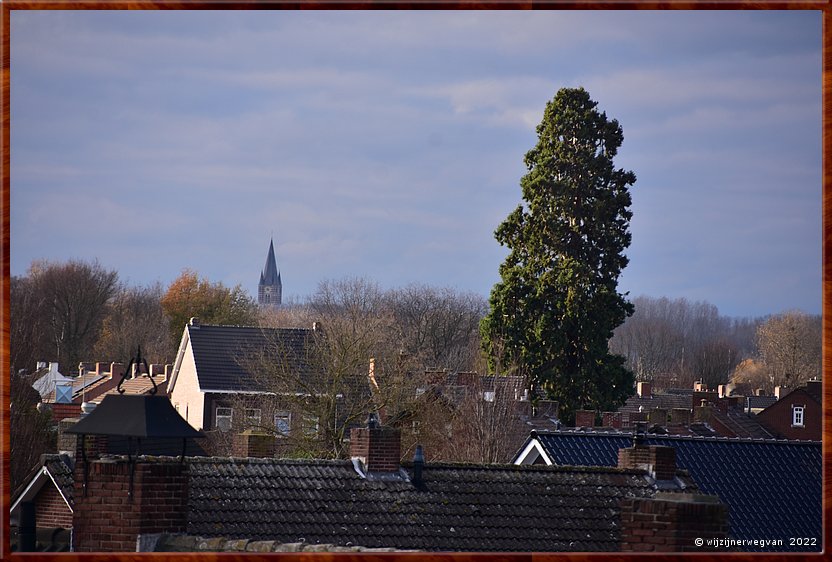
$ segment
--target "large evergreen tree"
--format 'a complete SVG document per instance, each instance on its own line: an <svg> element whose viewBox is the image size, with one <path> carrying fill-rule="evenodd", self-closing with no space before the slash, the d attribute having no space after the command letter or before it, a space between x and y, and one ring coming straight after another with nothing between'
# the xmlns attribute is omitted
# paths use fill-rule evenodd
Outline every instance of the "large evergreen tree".
<svg viewBox="0 0 832 562"><path fill-rule="evenodd" d="M561 421L571 422L577 409L586 408L598 411L617 408L632 391L633 374L624 367L624 358L609 353L608 342L614 330L632 313L632 305L617 290L618 277L628 261L623 252L630 244L631 198L628 189L636 180L633 172L615 168L613 160L624 137L618 121L608 119L583 88L560 90L546 106L542 122L537 126L538 142L524 157L528 172L521 180L523 204L519 205L495 231L496 239L511 250L500 270L501 280L491 289L490 310L481 325L484 346L495 370L521 369L548 398L560 401Z"/></svg>

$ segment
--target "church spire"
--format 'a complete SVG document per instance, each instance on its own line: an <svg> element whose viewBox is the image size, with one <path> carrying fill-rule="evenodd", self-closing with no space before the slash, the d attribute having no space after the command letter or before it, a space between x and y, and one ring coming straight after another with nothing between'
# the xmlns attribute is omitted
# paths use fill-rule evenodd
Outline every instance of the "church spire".
<svg viewBox="0 0 832 562"><path fill-rule="evenodd" d="M261 272L260 280L258 290L258 301L261 306L276 306L281 304L282 296L282 285L280 273L277 267L275 254L274 250L273 239L271 239L264 269Z"/></svg>

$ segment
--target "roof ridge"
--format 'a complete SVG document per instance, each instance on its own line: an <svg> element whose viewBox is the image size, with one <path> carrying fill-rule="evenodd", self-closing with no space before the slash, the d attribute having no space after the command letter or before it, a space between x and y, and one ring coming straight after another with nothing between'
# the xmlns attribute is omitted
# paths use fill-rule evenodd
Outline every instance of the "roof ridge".
<svg viewBox="0 0 832 562"><path fill-rule="evenodd" d="M819 444L823 441L783 439L758 437L734 437L666 434L654 434L646 433L641 435L646 439L654 438L659 439L709 441L723 442L772 443L787 445L790 444L801 444L806 445ZM575 431L553 430L532 430L537 436L556 435L579 436L610 437L632 437L634 432L596 431Z"/></svg>

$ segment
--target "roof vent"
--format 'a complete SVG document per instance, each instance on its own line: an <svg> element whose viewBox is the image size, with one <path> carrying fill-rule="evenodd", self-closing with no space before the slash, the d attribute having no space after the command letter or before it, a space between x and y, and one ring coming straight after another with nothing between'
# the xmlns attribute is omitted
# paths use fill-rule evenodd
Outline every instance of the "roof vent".
<svg viewBox="0 0 832 562"><path fill-rule="evenodd" d="M413 477L412 482L417 488L422 486L423 482L422 477L422 473L425 462L422 445L417 445L414 456L413 463Z"/></svg>
<svg viewBox="0 0 832 562"><path fill-rule="evenodd" d="M189 325L192 326L198 327L200 325L198 317L191 317L189 320Z"/></svg>

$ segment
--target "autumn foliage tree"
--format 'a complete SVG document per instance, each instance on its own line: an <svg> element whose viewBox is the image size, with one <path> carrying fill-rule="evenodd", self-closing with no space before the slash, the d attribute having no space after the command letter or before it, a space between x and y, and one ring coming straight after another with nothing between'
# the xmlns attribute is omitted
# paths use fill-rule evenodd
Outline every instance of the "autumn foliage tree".
<svg viewBox="0 0 832 562"><path fill-rule="evenodd" d="M232 288L228 288L220 282L213 283L193 271L185 269L177 279L172 282L161 299L161 306L170 321L170 330L172 341L177 345L182 334L182 330L191 317L198 317L202 323L224 325L254 325L257 321L257 307L252 298L238 285Z"/></svg>

